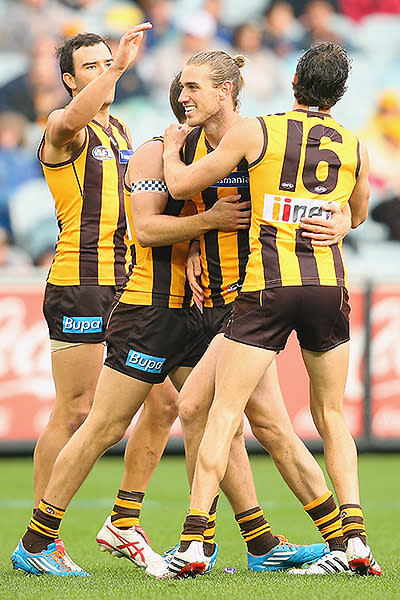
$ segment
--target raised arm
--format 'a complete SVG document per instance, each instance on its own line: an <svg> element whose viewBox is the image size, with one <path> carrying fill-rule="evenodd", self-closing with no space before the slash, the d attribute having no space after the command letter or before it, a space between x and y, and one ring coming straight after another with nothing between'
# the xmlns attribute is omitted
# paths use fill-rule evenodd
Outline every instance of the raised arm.
<svg viewBox="0 0 400 600"><path fill-rule="evenodd" d="M220 229L226 231L248 228L250 219L249 203L239 203L240 196L232 196L219 200L213 208L203 213L180 217L163 214L168 200L168 191L164 180L163 161L163 144L159 141L151 141L141 146L130 159L126 176L126 182L128 186L135 184L135 190L132 194L131 201L134 228L139 244L144 247L151 246L163 246L195 238L213 229ZM152 188L144 191L143 187ZM142 183L146 181L155 183Z"/></svg>
<svg viewBox="0 0 400 600"><path fill-rule="evenodd" d="M187 125L171 125L165 133L164 168L166 182L170 191L174 198L181 199L193 196L215 183L232 172L232 171L244 157L250 162L259 155L263 145L262 130L257 119L243 119L235 125L225 134L217 148L211 153L190 165L186 166L180 159L179 152L185 140L188 130Z"/></svg>
<svg viewBox="0 0 400 600"><path fill-rule="evenodd" d="M71 142L75 137L80 135L83 141L82 129L95 117L112 91L114 86L122 74L136 59L143 37L143 32L152 27L150 23L144 23L130 29L122 36L114 59L110 56L105 55L101 65L89 63L83 67L89 69L98 68L103 69L102 73L76 94L66 108L54 111L49 117L46 132L46 140L56 148L64 146ZM67 84L74 90L74 78L66 72L64 76Z"/></svg>

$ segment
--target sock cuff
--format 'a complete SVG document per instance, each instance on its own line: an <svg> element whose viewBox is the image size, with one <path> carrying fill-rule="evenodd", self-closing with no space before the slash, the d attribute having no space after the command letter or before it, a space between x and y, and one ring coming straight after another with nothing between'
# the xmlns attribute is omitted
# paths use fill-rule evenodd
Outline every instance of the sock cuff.
<svg viewBox="0 0 400 600"><path fill-rule="evenodd" d="M304 510L308 511L322 504L332 497L333 499L333 495L332 492L328 490L326 493L303 506Z"/></svg>
<svg viewBox="0 0 400 600"><path fill-rule="evenodd" d="M59 519L62 519L65 513L65 509L60 508L53 505L47 502L43 499L39 502L38 508L36 508L46 514Z"/></svg>

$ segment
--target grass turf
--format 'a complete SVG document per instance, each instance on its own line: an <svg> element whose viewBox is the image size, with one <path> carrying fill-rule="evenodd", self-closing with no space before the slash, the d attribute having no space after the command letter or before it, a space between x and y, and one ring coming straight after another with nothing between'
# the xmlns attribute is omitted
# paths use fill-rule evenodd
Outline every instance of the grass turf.
<svg viewBox="0 0 400 600"><path fill-rule="evenodd" d="M69 508L62 527L62 535L69 553L74 560L92 574L91 578L59 578L48 576L35 577L12 571L10 556L29 519L31 511L32 463L29 459L0 459L0 479L3 483L0 490L0 598L10 600L185 600L195 599L203 600L305 600L387 600L400 598L400 539L399 532L400 510L400 455L361 455L359 468L364 509L370 542L375 556L384 569L384 577L353 577L349 575L314 577L295 576L283 573L250 573L246 568L246 553L229 505L224 498L220 502L217 521L217 540L220 544L220 554L215 568L209 575L192 580L158 581L146 576L143 570L137 569L127 560L118 560L106 553L100 553L94 540L96 534L110 510L122 475L122 459L105 457L98 463ZM141 521L152 541L154 549L160 551L177 542L188 501L184 462L181 457L167 457L162 460L145 497ZM257 456L251 459L260 503L275 532L285 534L290 540L299 543L319 542L319 535L298 502L286 487L269 458ZM238 571L232 575L222 572L225 566L235 567Z"/></svg>

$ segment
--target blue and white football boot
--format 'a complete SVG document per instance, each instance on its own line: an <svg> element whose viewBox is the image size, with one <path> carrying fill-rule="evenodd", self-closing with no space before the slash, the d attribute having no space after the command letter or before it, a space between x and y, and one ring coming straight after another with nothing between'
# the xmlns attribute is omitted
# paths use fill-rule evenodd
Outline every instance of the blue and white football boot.
<svg viewBox="0 0 400 600"><path fill-rule="evenodd" d="M48 544L47 548L38 553L29 553L24 547L21 540L18 544L11 557L12 564L14 569L23 571L28 574L40 575L45 574L49 574L57 576L81 576L86 577L90 575L73 562L65 550L64 542L58 539Z"/></svg>
<svg viewBox="0 0 400 600"><path fill-rule="evenodd" d="M299 545L291 543L283 536L277 535L280 541L278 545L274 547L271 551L264 555L256 556L248 553L248 569L252 571L268 571L287 570L295 567L299 567L313 563L329 551L325 544L321 543L309 545Z"/></svg>

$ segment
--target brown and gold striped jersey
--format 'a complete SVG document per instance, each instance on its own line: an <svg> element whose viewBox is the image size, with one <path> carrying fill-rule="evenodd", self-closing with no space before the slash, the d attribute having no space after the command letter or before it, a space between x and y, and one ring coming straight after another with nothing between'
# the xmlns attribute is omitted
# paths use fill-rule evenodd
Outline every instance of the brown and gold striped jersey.
<svg viewBox="0 0 400 600"><path fill-rule="evenodd" d="M343 261L341 243L325 247L313 246L308 238L303 238L299 224L301 217L321 216L329 220L331 213L321 207L324 202L333 202L342 208L349 199L356 182L360 166L359 144L355 135L342 126L327 114L297 109L283 114L270 115L259 118L264 134L264 147L260 156L249 167L252 214L250 233L250 255L242 291L252 291L281 286L316 285L341 286L346 284L346 273Z"/></svg>
<svg viewBox="0 0 400 600"><path fill-rule="evenodd" d="M44 173L55 202L59 231L55 257L48 276L49 283L57 285L122 285L125 279L125 266L126 246L124 240L126 228L123 189L123 176L132 151L125 125L114 117L110 116L108 129L93 119L85 128L85 141L77 156L68 161L58 164L48 164L41 161ZM42 139L38 152L39 160L43 143Z"/></svg>
<svg viewBox="0 0 400 600"><path fill-rule="evenodd" d="M131 203L131 191L124 183L124 191L128 234L131 257L131 263L129 269L129 277L125 285L120 301L127 304L150 305L168 308L181 308L189 305L191 298L191 293L186 277L186 264L189 247L189 241L161 247L141 247L138 242L134 230ZM169 195L164 213L173 216L185 216L191 213L189 205L186 201L176 201ZM162 142L163 138L153 138Z"/></svg>
<svg viewBox="0 0 400 600"><path fill-rule="evenodd" d="M247 229L234 232L221 232L216 229L200 236L201 264L202 268L201 283L204 290L204 304L207 308L228 304L236 298L242 286L249 253L249 235ZM241 194L241 202L250 200L249 189L249 178L247 161L243 160L230 175L196 195L192 199L199 213L209 209L221 198L234 194ZM213 150L207 141L202 127L196 127L188 135L184 150L184 161L187 165L198 160Z"/></svg>

